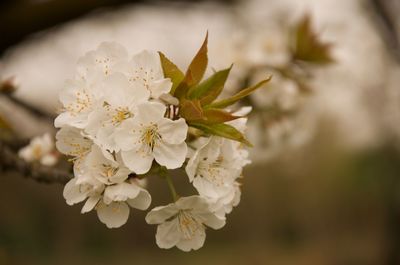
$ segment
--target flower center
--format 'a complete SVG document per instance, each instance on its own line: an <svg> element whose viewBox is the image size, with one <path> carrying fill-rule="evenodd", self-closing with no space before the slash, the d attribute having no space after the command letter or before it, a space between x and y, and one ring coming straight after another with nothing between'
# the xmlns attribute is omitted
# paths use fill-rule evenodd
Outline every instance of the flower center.
<svg viewBox="0 0 400 265"><path fill-rule="evenodd" d="M133 115L129 110L127 107L118 107L117 109L116 107L116 112L112 118L112 122L114 125L118 125L119 124L123 121L133 116Z"/></svg>
<svg viewBox="0 0 400 265"><path fill-rule="evenodd" d="M35 145L34 147L33 145L32 153L35 160L39 160L43 154L43 152L41 151L43 151L41 147L37 145Z"/></svg>
<svg viewBox="0 0 400 265"><path fill-rule="evenodd" d="M75 93L75 101L74 101L69 104L65 106L65 109L70 112L72 116L75 116L89 108L92 104L92 102L91 98L88 93L84 90L83 91L79 91Z"/></svg>
<svg viewBox="0 0 400 265"><path fill-rule="evenodd" d="M151 69L147 70L142 67L139 68L133 71L131 76L129 79L130 82L141 82L147 90L151 90L150 89L151 82L153 82L155 78L154 77L154 73L153 69Z"/></svg>
<svg viewBox="0 0 400 265"><path fill-rule="evenodd" d="M152 124L146 128L145 129L141 137L141 141L148 149L148 151L153 151L154 148L158 140L159 141L161 139L161 135L158 132L158 128L157 124Z"/></svg>
<svg viewBox="0 0 400 265"><path fill-rule="evenodd" d="M190 212L183 210L182 210L178 213L178 217L179 227L185 239L191 239L195 236L196 232L203 228L203 225L195 218L193 216Z"/></svg>
<svg viewBox="0 0 400 265"><path fill-rule="evenodd" d="M105 177L109 178L115 175L118 170L119 169L110 165L104 164L102 164L102 173Z"/></svg>
<svg viewBox="0 0 400 265"><path fill-rule="evenodd" d="M198 169L199 176L200 175L208 180L218 186L222 186L223 185L225 181L224 176L225 169L223 166L223 162L224 160L222 156L218 156L216 160L210 163L207 159L208 158L204 158L199 164Z"/></svg>
<svg viewBox="0 0 400 265"><path fill-rule="evenodd" d="M90 151L90 147L86 146L87 145L82 145L79 143L67 143L73 148L69 151L68 155L76 157L76 159L82 158L83 157Z"/></svg>

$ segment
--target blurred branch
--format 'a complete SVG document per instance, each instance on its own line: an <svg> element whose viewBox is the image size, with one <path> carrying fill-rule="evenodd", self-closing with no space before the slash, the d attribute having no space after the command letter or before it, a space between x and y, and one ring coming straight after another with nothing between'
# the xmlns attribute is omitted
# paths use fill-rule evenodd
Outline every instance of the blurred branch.
<svg viewBox="0 0 400 265"><path fill-rule="evenodd" d="M0 173L10 172L15 173L23 177L35 180L35 181L43 183L57 183L64 184L74 177L71 172L54 167L49 167L34 163L29 163L25 161L18 157L17 153L11 148L3 142L0 142Z"/></svg>
<svg viewBox="0 0 400 265"><path fill-rule="evenodd" d="M371 8L374 12L376 18L375 21L378 26L387 46L398 62L400 62L400 15L399 17L400 9L400 1L396 0L370 0Z"/></svg>
<svg viewBox="0 0 400 265"><path fill-rule="evenodd" d="M13 103L40 118L49 119L47 120L52 120L55 118L48 114L49 113L44 112L37 108L15 97L13 94L17 89L17 88L13 81L13 77L5 80L1 81L0 86L0 94L3 95L9 100Z"/></svg>
<svg viewBox="0 0 400 265"><path fill-rule="evenodd" d="M51 120L54 120L54 117L53 117L45 112L44 112L29 104L17 98L11 94L7 93L2 93L3 95L13 103L40 118Z"/></svg>
<svg viewBox="0 0 400 265"><path fill-rule="evenodd" d="M28 35L80 17L97 9L104 8L117 8L124 5L135 3L141 3L146 2L153 5L162 3L171 4L171 2L189 2L192 0L161 0L157 1L147 0L70 0L25 1L4 0L0 2L0 30L2 37L0 40L0 54L5 51L8 47L13 45L19 42ZM235 0L213 0L217 1L229 3Z"/></svg>

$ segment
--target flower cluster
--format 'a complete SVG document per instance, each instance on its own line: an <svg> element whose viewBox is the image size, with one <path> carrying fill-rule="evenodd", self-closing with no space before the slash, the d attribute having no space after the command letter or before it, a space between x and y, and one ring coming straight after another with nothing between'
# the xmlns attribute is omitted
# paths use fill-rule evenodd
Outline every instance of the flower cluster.
<svg viewBox="0 0 400 265"><path fill-rule="evenodd" d="M81 213L95 209L100 220L109 228L119 227L127 222L130 207L145 211L151 204L151 195L145 188L146 178L152 175L158 175L166 179L175 202L152 209L145 219L150 224L158 224L156 237L159 248L170 248L175 246L184 251L201 248L205 239L205 226L218 229L225 225L225 217L240 201L240 185L237 180L241 176L243 167L250 162L244 146L249 144L244 135L249 107L235 112L226 109L270 80L265 80L252 87L246 88L230 98L217 99L223 89L231 67L217 72L202 81L208 63L206 39L185 74L162 53L143 51L129 59L126 49L115 43L103 43L95 50L89 52L78 61L77 73L74 79L68 81L59 98L63 106L62 113L55 119L55 126L60 128L56 136L56 147L62 153L68 156L73 163L74 178L69 181L63 190L67 204L72 205L86 200ZM198 195L183 198L178 195L168 174L170 169L182 169L186 171L189 180L198 191Z"/></svg>
<svg viewBox="0 0 400 265"><path fill-rule="evenodd" d="M56 164L58 160L57 154L54 148L54 142L52 138L48 132L46 134L32 138L28 145L20 149L18 153L19 157L26 161L30 163L34 162L38 162L45 166L52 166Z"/></svg>

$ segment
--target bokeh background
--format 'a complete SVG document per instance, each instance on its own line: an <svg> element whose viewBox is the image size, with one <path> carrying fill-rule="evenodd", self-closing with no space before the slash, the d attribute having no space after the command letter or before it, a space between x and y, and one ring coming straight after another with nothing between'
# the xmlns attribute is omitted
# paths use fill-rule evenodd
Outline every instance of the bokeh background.
<svg viewBox="0 0 400 265"><path fill-rule="evenodd" d="M221 231L208 230L206 245L197 252L185 253L175 250L160 250L154 242L155 227L144 223L145 212L133 211L127 225L111 231L98 221L95 213L80 215L80 206L68 207L62 195L63 185L38 183L13 172L2 172L0 178L0 265L29 264L83 264L92 265L114 264L208 264L339 265L400 265L400 43L400 2L393 0L268 0L185 1L57 0L9 0L0 3L0 76L3 81L13 76L17 89L15 98L51 116L56 114L58 103L57 94L66 78L72 76L77 58L103 41L119 41L133 53L145 48L164 51L183 68L188 64L208 29L210 36L210 67L221 68L235 62L236 71L230 85L256 80L258 75L248 76L250 65L265 60L273 65L282 53L281 37L288 33L288 25L309 14L320 39L333 44L332 52L335 62L329 66L315 66L307 69L313 77L307 80L313 91L306 96L294 94L302 100L294 109L297 115L275 119L272 126L259 126L263 114L255 97L249 101L259 110L250 118L249 134L256 146L251 153L253 162L244 172L241 203L228 218L227 224ZM0 114L20 137L27 138L54 130L48 120L35 117L6 96L0 95ZM153 205L164 204L170 198L162 179L149 179L149 189L153 197ZM185 176L177 173L174 177L180 191L190 193ZM275 89L287 88L287 82L280 81L274 82ZM292 98L290 89L278 97ZM254 54L261 45L264 55ZM261 73L270 73L272 69L262 68Z"/></svg>

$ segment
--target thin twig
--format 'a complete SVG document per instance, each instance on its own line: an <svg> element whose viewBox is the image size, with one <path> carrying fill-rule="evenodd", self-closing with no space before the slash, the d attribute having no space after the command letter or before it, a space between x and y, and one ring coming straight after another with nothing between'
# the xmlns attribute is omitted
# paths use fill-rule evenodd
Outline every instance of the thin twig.
<svg viewBox="0 0 400 265"><path fill-rule="evenodd" d="M178 194L177 193L174 185L171 178L168 174L165 174L165 178L167 182L169 188L174 201L176 202L179 198Z"/></svg>

